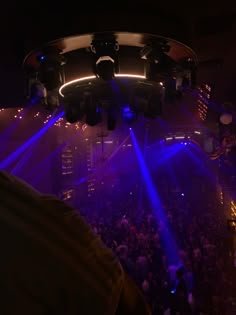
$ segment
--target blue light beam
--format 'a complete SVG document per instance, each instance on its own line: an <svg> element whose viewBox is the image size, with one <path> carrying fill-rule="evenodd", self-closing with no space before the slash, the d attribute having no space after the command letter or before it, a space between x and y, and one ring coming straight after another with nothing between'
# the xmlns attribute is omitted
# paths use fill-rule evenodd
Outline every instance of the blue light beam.
<svg viewBox="0 0 236 315"><path fill-rule="evenodd" d="M161 237L163 241L167 260L169 264L176 263L179 261L178 255L178 251L176 243L173 237L169 227L167 218L161 204L161 201L158 195L157 191L145 162L144 158L137 141L135 135L131 129L131 137L137 157L141 172L143 176L144 181L146 190L153 209L156 216L157 220L163 224L163 228L161 230Z"/></svg>
<svg viewBox="0 0 236 315"><path fill-rule="evenodd" d="M43 128L29 139L20 147L14 152L8 156L5 160L0 163L0 169L5 169L10 166L10 164L16 160L32 143L38 139L44 134L45 134L48 129L61 117L64 115L64 111L62 111L56 116L51 118Z"/></svg>

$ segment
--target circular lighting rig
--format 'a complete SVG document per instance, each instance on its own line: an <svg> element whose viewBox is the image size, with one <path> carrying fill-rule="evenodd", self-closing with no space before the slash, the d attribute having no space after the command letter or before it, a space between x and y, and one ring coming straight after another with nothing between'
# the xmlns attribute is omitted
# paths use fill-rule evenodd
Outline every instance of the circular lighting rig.
<svg viewBox="0 0 236 315"><path fill-rule="evenodd" d="M121 118L127 123L132 123L141 115L153 119L161 115L165 104L172 101L181 95L183 89L193 87L195 82L197 63L197 56L191 48L173 39L151 34L124 32L105 32L89 34L77 35L63 38L47 43L42 48L31 51L25 58L23 64L27 79L27 99L29 104L38 103L50 110L63 106L67 122L73 123L84 120L88 125L94 126L106 120L108 130L115 129L117 120Z"/></svg>

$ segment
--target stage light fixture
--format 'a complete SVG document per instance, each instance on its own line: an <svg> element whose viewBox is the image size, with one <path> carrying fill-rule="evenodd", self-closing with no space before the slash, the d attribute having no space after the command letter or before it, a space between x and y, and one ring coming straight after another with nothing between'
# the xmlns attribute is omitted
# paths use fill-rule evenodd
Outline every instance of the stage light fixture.
<svg viewBox="0 0 236 315"><path fill-rule="evenodd" d="M48 92L44 85L39 80L31 79L30 79L28 83L29 85L29 89L27 97L28 101L28 106L35 105L40 105L47 110L51 111L55 110L55 108L59 107L59 97L58 92L54 90Z"/></svg>
<svg viewBox="0 0 236 315"><path fill-rule="evenodd" d="M59 106L64 104L65 118L70 124L82 120L87 126L94 126L105 120L108 130L114 130L120 119L129 124L133 122L141 115L150 119L162 115L162 103L174 101L182 95L182 91L194 84L197 61L196 55L188 46L173 39L157 35L145 33L119 32L109 31L78 35L58 39L45 44L41 48L31 51L24 60L24 68L29 82L27 86L28 98L31 103L40 103L47 109L52 110ZM73 67L78 57L78 71L82 73L89 73L86 66L90 59L91 73L89 77L81 78L65 83L65 74L68 79L74 77L75 73ZM127 74L119 74L119 67L125 71L129 69L139 69L145 75ZM63 66L68 62L68 67ZM121 78L129 78L124 80Z"/></svg>
<svg viewBox="0 0 236 315"><path fill-rule="evenodd" d="M138 113L133 110L132 110L128 104L124 104L126 105L122 106L122 118L124 122L130 124L137 120L138 116Z"/></svg>
<svg viewBox="0 0 236 315"><path fill-rule="evenodd" d="M196 84L196 66L194 61L190 58L186 58L182 59L177 62L172 58L168 54L170 47L166 40L160 41L154 43L150 43L144 47L141 51L141 58L145 60L145 74L148 80L158 82L164 82L165 90L165 102L169 103L173 103L179 100L182 96L184 91L190 88L194 88Z"/></svg>
<svg viewBox="0 0 236 315"><path fill-rule="evenodd" d="M100 123L102 120L101 108L99 106L97 102L94 98L91 92L85 92L83 96L83 97L82 101L85 113L85 122L90 126L94 126Z"/></svg>
<svg viewBox="0 0 236 315"><path fill-rule="evenodd" d="M153 81L160 82L165 81L165 79L171 76L173 76L173 70L176 64L169 56L161 52L155 60L149 60L146 62L145 69L145 74L148 80Z"/></svg>
<svg viewBox="0 0 236 315"><path fill-rule="evenodd" d="M140 51L140 55L142 59L144 59L152 61L158 60L161 54L166 53L168 53L170 50L170 46L167 40L163 38L159 38L158 41L149 41Z"/></svg>
<svg viewBox="0 0 236 315"><path fill-rule="evenodd" d="M111 107L112 108L108 109L106 113L107 113L107 129L111 131L115 130L117 122L117 114L115 109Z"/></svg>
<svg viewBox="0 0 236 315"><path fill-rule="evenodd" d="M179 90L184 90L187 88L195 88L196 86L196 66L194 62L191 58L184 59L179 61L174 70L176 79L176 89Z"/></svg>
<svg viewBox="0 0 236 315"><path fill-rule="evenodd" d="M151 44L148 45L141 50L141 58L145 59L145 75L147 80L157 82L161 85L165 87L165 92L163 102L173 103L181 98L182 94L182 85L185 80L182 73L178 72L176 75L176 68L180 67L167 53L169 52L170 48L167 41L164 40L159 42L155 43L155 45ZM161 115L159 114L162 110L162 106L160 103L158 95L154 103L150 99L146 106L147 110L144 116L151 117L155 117ZM155 108L154 104L155 103L158 105Z"/></svg>
<svg viewBox="0 0 236 315"><path fill-rule="evenodd" d="M27 93L28 105L43 104L45 103L47 95L47 92L45 86L39 81L35 79L30 79L28 82L28 91Z"/></svg>
<svg viewBox="0 0 236 315"><path fill-rule="evenodd" d="M131 101L130 106L131 110L137 115L141 113L144 117L152 119L154 119L162 115L162 108L164 100L165 90L163 87L163 84L157 83L148 83L143 82L136 85L137 86L133 88L133 93L131 97Z"/></svg>
<svg viewBox="0 0 236 315"><path fill-rule="evenodd" d="M80 99L80 95L77 93L72 93L74 94L67 95L65 98L63 103L64 107L65 114L65 118L68 122L72 124L84 119L85 113L85 109Z"/></svg>
<svg viewBox="0 0 236 315"><path fill-rule="evenodd" d="M148 80L155 81L159 82L164 80L166 76L170 76L172 74L173 68L175 65L175 63L173 59L166 54L170 51L170 47L168 43L165 39L161 40L161 39L157 42L153 43L149 43L141 49L140 53L141 57L141 58L145 60L145 74Z"/></svg>
<svg viewBox="0 0 236 315"><path fill-rule="evenodd" d="M105 86L103 90L104 91L99 91L99 92L96 96L101 113L102 119L102 120L106 120L107 128L107 129L111 131L115 129L120 112L120 108L121 104L120 105L119 101L110 84Z"/></svg>
<svg viewBox="0 0 236 315"><path fill-rule="evenodd" d="M112 38L97 38L93 39L92 44L91 42L90 48L92 55L92 66L94 74L99 78L103 79L104 81L108 81L113 79L115 75L115 73L119 73L118 55L117 53L119 49L119 45L115 38L111 37Z"/></svg>
<svg viewBox="0 0 236 315"><path fill-rule="evenodd" d="M144 117L150 118L153 119L157 118L157 117L162 115L162 100L163 98L161 94L154 92L150 97L147 103L147 105L145 109L144 110Z"/></svg>
<svg viewBox="0 0 236 315"><path fill-rule="evenodd" d="M40 65L38 75L40 82L44 84L45 88L49 91L56 89L58 89L64 82L64 74L63 67L66 62L64 56L62 55L60 50L54 47L51 46L46 48L42 51L42 53L37 56L37 59Z"/></svg>
<svg viewBox="0 0 236 315"><path fill-rule="evenodd" d="M49 91L47 91L47 95L45 99L44 105L45 109L49 111L53 111L60 106L59 97L57 91L53 90Z"/></svg>
<svg viewBox="0 0 236 315"><path fill-rule="evenodd" d="M166 103L172 104L181 99L182 95L182 91L181 86L176 86L176 78L172 77L166 78L164 85L165 83L164 101ZM181 81L182 83L182 80Z"/></svg>
<svg viewBox="0 0 236 315"><path fill-rule="evenodd" d="M144 112L144 111L147 106L149 96L151 87L149 84L137 84L133 89L131 97L130 107L133 112L138 112L136 113ZM149 87L149 91L148 89Z"/></svg>

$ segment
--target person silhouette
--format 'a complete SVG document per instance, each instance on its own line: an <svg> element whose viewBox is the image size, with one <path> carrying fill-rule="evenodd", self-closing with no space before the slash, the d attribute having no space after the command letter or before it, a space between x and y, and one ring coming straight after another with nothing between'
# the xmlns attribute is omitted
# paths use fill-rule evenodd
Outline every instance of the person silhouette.
<svg viewBox="0 0 236 315"><path fill-rule="evenodd" d="M171 315L177 315L175 314L182 315L189 315L192 313L191 310L188 300L188 291L186 282L184 278L184 270L182 266L180 266L176 271L176 283L175 287L172 291L173 295L171 310Z"/></svg>

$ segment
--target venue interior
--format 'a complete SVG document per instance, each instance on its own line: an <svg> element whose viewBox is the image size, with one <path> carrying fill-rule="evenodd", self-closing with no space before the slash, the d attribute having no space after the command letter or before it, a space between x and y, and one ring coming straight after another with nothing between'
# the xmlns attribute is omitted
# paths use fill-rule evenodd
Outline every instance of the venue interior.
<svg viewBox="0 0 236 315"><path fill-rule="evenodd" d="M236 315L236 96L235 92L236 72L236 10L225 3L216 8L213 2L202 6L188 2L167 4L149 0L144 9L139 1L111 8L108 4L94 4L93 9L87 4L80 11L72 12L73 5L64 8L61 4L47 4L43 8L33 9L33 4L6 4L6 16L0 21L2 42L0 110L0 168L24 180L40 192L55 196L71 206L88 222L92 229L113 252L141 290L152 310L153 315L168 314L175 281L175 271L182 266L188 291L189 312L184 315ZM9 19L15 21L6 28L6 24Z"/></svg>

